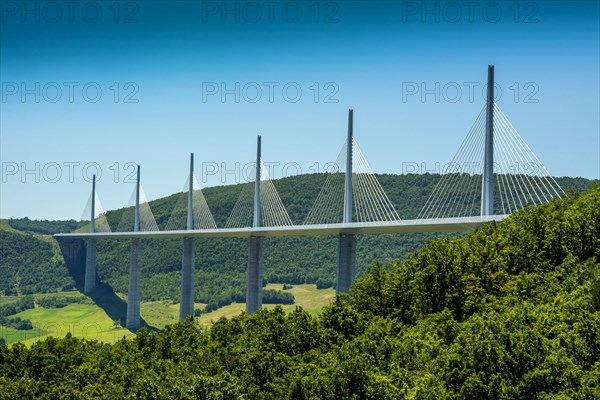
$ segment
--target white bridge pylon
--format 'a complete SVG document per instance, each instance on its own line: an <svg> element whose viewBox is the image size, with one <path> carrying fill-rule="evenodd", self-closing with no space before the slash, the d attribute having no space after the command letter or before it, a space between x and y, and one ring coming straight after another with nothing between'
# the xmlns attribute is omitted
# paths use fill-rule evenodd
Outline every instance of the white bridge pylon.
<svg viewBox="0 0 600 400"><path fill-rule="evenodd" d="M214 219L195 174L192 174L192 217L194 230L213 229L217 229ZM182 230L187 229L187 224L189 200L190 177L188 176L182 191L176 194L176 200L175 205L163 230L170 231Z"/></svg>
<svg viewBox="0 0 600 400"><path fill-rule="evenodd" d="M355 277L356 249L356 235L427 232L453 232L473 230L489 221L501 221L509 214L527 204L539 204L561 197L564 193L493 100L493 65L488 67L488 100L450 165L454 168L442 175L417 219L401 220L394 206L387 196L353 137L353 110L349 110L347 139L336 161L338 169L329 173L302 225L294 225L261 159L261 137L258 136L254 183L242 185L241 192L224 228L218 228L205 198L194 176L193 153L190 159L190 171L185 189L180 193L163 231L160 231L140 183L140 169L138 165L136 186L128 208L122 210L117 232L111 232L96 195L94 177L89 205L90 232L53 235L75 246L70 251L78 250L79 241L67 239L85 239L86 262L84 291L89 294L96 288L96 238L131 239L131 256L127 305L127 328L134 330L140 327L141 271L141 238L183 238L180 320L193 314L195 301L194 288L194 239L212 237L248 237L248 253L246 311L249 315L262 307L264 237L290 236L339 235L336 292L348 292Z"/></svg>
<svg viewBox="0 0 600 400"><path fill-rule="evenodd" d="M488 99L452 160L448 165L420 213L418 219L436 219L496 215L507 215L527 205L539 205L562 197L565 192L551 175L514 127L502 110L493 100L493 66L488 66Z"/></svg>
<svg viewBox="0 0 600 400"><path fill-rule="evenodd" d="M488 69L488 98L454 157L440 177L417 219L424 220L446 219L510 214L528 204L537 205L562 197L565 193L530 148L493 99L494 68L490 65ZM159 222L163 231L231 229L253 227L280 227L361 223L402 223L399 213L379 182L353 135L352 119L353 111L349 110L348 136L334 164L334 169L326 175L324 183L303 222L292 221L260 155L260 136L257 162L254 167L255 180L242 185L239 195L224 226L218 227L193 171L193 154L191 162L190 174L183 190L176 195L175 206L167 218L163 216ZM159 228L139 180L139 176L127 208L122 210L115 232L144 231L155 233ZM90 215L90 206L98 209L92 209L95 233L107 233L111 230L96 194L94 180L94 189L84 215Z"/></svg>
<svg viewBox="0 0 600 400"><path fill-rule="evenodd" d="M90 230L93 232L111 233L111 229L107 220L105 211L101 204L100 197L95 188L96 184L96 175L93 175L92 190L82 214L80 221L86 221L90 217Z"/></svg>
<svg viewBox="0 0 600 400"><path fill-rule="evenodd" d="M352 136L351 157L351 190L352 222L379 222L402 221L397 212L380 184L355 139ZM334 170L327 174L325 182L304 221L304 225L333 224L344 222L344 201L346 184L345 180L348 166L348 140L345 141L334 164Z"/></svg>
<svg viewBox="0 0 600 400"><path fill-rule="evenodd" d="M259 188L260 208L260 226L269 227L275 227L292 226L293 223L278 193L266 167L264 162L261 157L260 162L260 184ZM229 217L225 224L225 228L238 228L249 227L253 225L253 214L255 198L256 180L251 180L243 185L235 205L231 212ZM256 176L256 162L250 171L248 176Z"/></svg>
<svg viewBox="0 0 600 400"><path fill-rule="evenodd" d="M139 231L159 231L159 229L147 198L142 186L139 183L139 186L133 189L127 207L123 210L121 218L116 230L118 232L128 232L135 229L135 224L136 212L139 214ZM139 207L139 211L136 211L136 201ZM135 199L139 196L139 199Z"/></svg>

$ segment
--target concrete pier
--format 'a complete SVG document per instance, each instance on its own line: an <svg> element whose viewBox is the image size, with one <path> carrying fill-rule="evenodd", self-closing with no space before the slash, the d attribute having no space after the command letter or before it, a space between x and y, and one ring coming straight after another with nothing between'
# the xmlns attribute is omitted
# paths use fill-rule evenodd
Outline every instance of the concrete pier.
<svg viewBox="0 0 600 400"><path fill-rule="evenodd" d="M352 234L340 234L339 239L338 254L337 275L336 294L344 293L348 293L349 289L353 282L355 277L355 266L356 244L356 237Z"/></svg>
<svg viewBox="0 0 600 400"><path fill-rule="evenodd" d="M126 324L127 329L134 331L140 327L140 312L141 290L140 282L141 268L140 257L141 259L141 239L137 238L132 239L131 252L131 259L129 275L129 281L127 307Z"/></svg>
<svg viewBox="0 0 600 400"><path fill-rule="evenodd" d="M246 304L246 314L252 314L262 308L262 288L263 258L263 238L259 237L249 236L248 262L247 279ZM257 147L255 175L255 188L254 201L253 224L253 228L261 227L261 197L260 193L261 171L261 136L257 136Z"/></svg>
<svg viewBox="0 0 600 400"><path fill-rule="evenodd" d="M97 252L96 247L96 238L90 238L86 240L86 258L84 282L84 293L88 294L94 291L96 287L96 256ZM95 233L95 198L96 176L94 173L92 183L91 205L90 226L90 233Z"/></svg>
<svg viewBox="0 0 600 400"><path fill-rule="evenodd" d="M489 64L488 71L486 110L484 160L482 179L481 210L481 216L488 216L494 214L494 66Z"/></svg>
<svg viewBox="0 0 600 400"><path fill-rule="evenodd" d="M337 277L336 294L347 293L355 277L355 267L356 239L354 235L350 234L340 234L338 248ZM352 190L353 142L353 110L350 108L348 116L348 125L347 148L346 160L345 183L344 208L343 223L352 223L352 211L353 203L352 198L353 194Z"/></svg>
<svg viewBox="0 0 600 400"><path fill-rule="evenodd" d="M252 314L262 308L262 288L263 256L263 242L264 238L260 237L249 237L249 253L247 277L246 306L246 314Z"/></svg>
<svg viewBox="0 0 600 400"><path fill-rule="evenodd" d="M195 299L194 286L194 238L185 237L183 241L182 274L181 289L180 312L179 317L180 321L185 319L188 316L193 315L194 311L194 303Z"/></svg>
<svg viewBox="0 0 600 400"><path fill-rule="evenodd" d="M181 322L188 316L193 315L194 311L194 303L195 299L194 286L194 238L184 237L183 243L182 271L180 297L180 311L179 318ZM193 230L194 226L193 213L193 200L194 164L194 154L191 152L190 159L188 197L187 220L187 230Z"/></svg>
<svg viewBox="0 0 600 400"><path fill-rule="evenodd" d="M141 291L140 283L141 267L141 238L133 238L131 246L131 258L129 276L128 298L127 305L126 326L129 330L134 331L140 327L140 313ZM136 196L134 226L133 232L140 232L140 167L138 164L137 169Z"/></svg>
<svg viewBox="0 0 600 400"><path fill-rule="evenodd" d="M92 238L86 240L86 262L85 266L84 289L84 293L88 294L93 292L96 288L96 256L97 252L96 243L96 239Z"/></svg>

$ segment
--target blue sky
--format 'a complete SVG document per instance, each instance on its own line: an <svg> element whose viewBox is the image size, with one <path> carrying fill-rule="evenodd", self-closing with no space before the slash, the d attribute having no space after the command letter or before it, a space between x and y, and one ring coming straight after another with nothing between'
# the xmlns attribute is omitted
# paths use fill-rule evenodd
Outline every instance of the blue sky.
<svg viewBox="0 0 600 400"><path fill-rule="evenodd" d="M599 178L600 15L598 1L544 2L226 2L176 1L86 2L18 2L1 0L0 33L0 152L2 167L0 218L27 217L38 219L80 218L89 194L91 173L99 172L98 191L105 209L125 207L134 185L127 178L133 164L141 164L143 186L150 200L181 190L185 182L189 152L196 153L196 174L202 186L228 185L244 178L239 172L252 161L257 133L263 135L263 160L273 163L274 177L320 171L337 156L345 138L348 107L354 109L355 136L374 172L399 174L415 168L436 172L436 165L449 162L484 104L482 92L489 64L495 64L496 81L502 93L497 102L552 175Z"/></svg>

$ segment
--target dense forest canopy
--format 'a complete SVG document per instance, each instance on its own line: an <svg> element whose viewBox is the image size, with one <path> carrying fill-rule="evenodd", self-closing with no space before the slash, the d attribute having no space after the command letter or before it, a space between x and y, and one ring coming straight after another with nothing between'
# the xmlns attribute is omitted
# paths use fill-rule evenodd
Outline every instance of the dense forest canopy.
<svg viewBox="0 0 600 400"><path fill-rule="evenodd" d="M561 200L517 212L501 223L491 223L467 236L435 239L413 254L386 265L376 263L352 285L350 294L339 297L317 317L299 309L286 315L280 308L218 321L209 329L201 328L192 318L149 335L142 328L134 339L124 339L112 345L71 337L46 339L28 348L20 344L0 346L0 392L8 399L46 398L245 399L584 399L600 399L600 185L583 194L574 193Z"/></svg>

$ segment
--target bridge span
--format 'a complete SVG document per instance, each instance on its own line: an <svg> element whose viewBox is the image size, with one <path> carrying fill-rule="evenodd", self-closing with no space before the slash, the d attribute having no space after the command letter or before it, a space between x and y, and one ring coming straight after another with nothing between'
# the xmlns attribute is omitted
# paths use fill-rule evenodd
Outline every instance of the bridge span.
<svg viewBox="0 0 600 400"><path fill-rule="evenodd" d="M491 64L488 68L487 98L486 103L449 166L456 168L443 174L416 219L402 221L353 138L353 110L349 110L347 139L336 164L345 165L344 174L333 173L329 175L302 225L293 224L270 178L262 174L261 139L258 135L253 193L242 191L225 227L218 228L201 190L194 189L194 158L191 154L187 194L187 209L173 210L169 222L159 229L146 200L141 202L140 169L138 165L133 216L114 232L102 230L102 217L106 223L106 215L96 213L95 175L92 183L90 232L64 233L55 235L66 259L85 261L84 293L92 293L96 288L96 259L97 239L122 239L131 241L131 252L126 322L127 329L136 330L140 325L141 239L182 239L182 248L180 320L194 314L194 239L199 238L248 238L246 313L252 314L262 307L262 286L264 237L338 235L336 293L348 292L355 276L356 234L389 234L472 231L490 221L501 221L514 211L528 204L540 204L562 196L564 192L539 161L494 101L494 68ZM480 171L471 170L472 166L481 166Z"/></svg>
<svg viewBox="0 0 600 400"><path fill-rule="evenodd" d="M409 220L378 222L359 222L335 224L279 226L193 230L159 231L118 232L71 233L65 233L53 235L56 237L88 239L93 238L130 239L136 238L141 239L206 238L232 238L302 236L313 236L351 234L387 234L463 232L472 231L484 224L491 221L500 222L509 215L490 215L486 216L449 218L422 220Z"/></svg>

